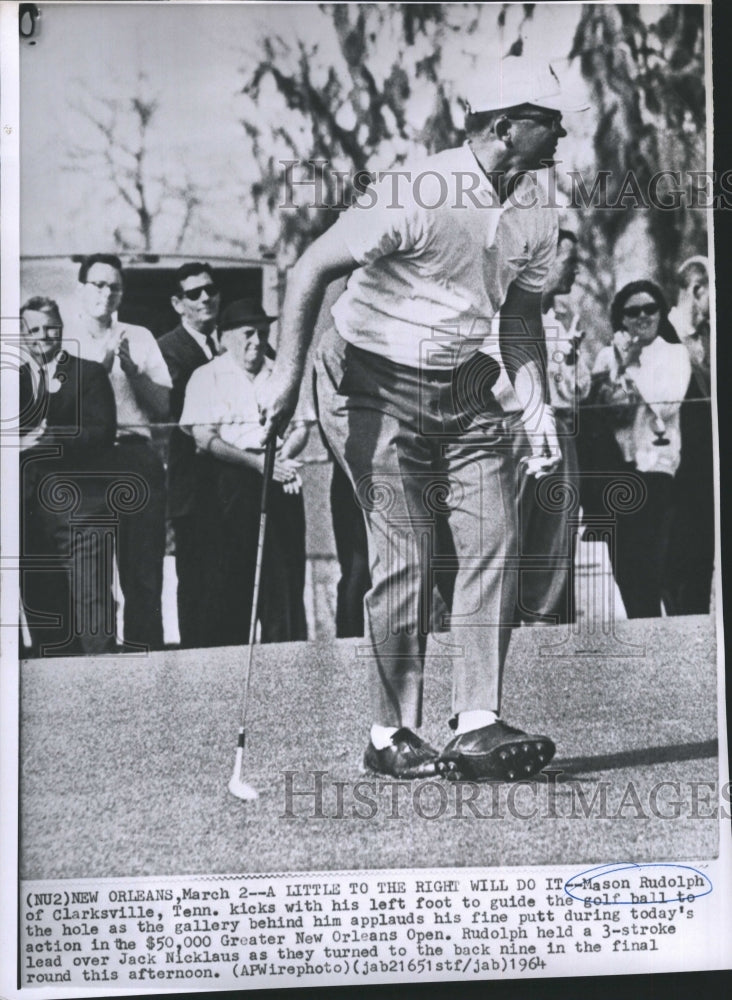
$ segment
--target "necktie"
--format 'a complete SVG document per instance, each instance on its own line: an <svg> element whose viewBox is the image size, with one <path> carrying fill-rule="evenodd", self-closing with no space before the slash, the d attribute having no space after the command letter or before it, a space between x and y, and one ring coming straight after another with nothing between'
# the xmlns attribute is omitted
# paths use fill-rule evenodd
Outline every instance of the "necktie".
<svg viewBox="0 0 732 1000"><path fill-rule="evenodd" d="M39 367L39 376L37 392L37 398L42 405L46 404L48 395L49 387L49 380L46 367L45 365Z"/></svg>
<svg viewBox="0 0 732 1000"><path fill-rule="evenodd" d="M205 335L206 343L211 353L212 358L217 356L217 350L215 340L214 342L213 334L209 333Z"/></svg>
<svg viewBox="0 0 732 1000"><path fill-rule="evenodd" d="M37 368L26 367L28 375L28 396L23 395L21 399L22 413L22 424L24 432L38 427L47 415L49 402L48 383L44 365L39 365Z"/></svg>

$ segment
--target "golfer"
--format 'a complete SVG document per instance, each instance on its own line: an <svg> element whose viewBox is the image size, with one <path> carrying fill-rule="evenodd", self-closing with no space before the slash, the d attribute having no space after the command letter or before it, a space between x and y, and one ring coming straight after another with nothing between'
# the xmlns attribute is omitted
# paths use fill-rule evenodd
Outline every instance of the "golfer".
<svg viewBox="0 0 732 1000"><path fill-rule="evenodd" d="M552 757L555 747L548 737L523 733L500 720L502 674L515 609L517 576L516 471L500 399L513 392L533 449L526 468L537 476L553 471L560 459L553 414L545 399L545 350L541 308L542 290L557 250L558 219L531 173L552 164L558 140L565 135L559 101L527 83L522 90L481 95L468 106L465 144L385 174L302 255L289 278L278 357L271 377L257 393L264 440L284 426L294 412L308 346L325 287L336 277L352 271L346 289L332 309L333 327L322 339L316 366L319 418L333 452L353 483L367 520L372 586L365 599L370 678L371 730L363 764L367 770L401 779L433 776L517 780L538 772ZM453 574L451 634L438 636L453 661L452 738L440 753L417 734L421 723L424 661L433 587L448 573Z"/></svg>

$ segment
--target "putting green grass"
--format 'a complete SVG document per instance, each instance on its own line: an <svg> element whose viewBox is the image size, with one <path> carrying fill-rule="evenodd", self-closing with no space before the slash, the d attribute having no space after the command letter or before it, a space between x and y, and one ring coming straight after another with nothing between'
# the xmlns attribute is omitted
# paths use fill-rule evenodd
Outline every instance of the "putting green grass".
<svg viewBox="0 0 732 1000"><path fill-rule="evenodd" d="M520 629L512 640L504 686L504 719L513 724L552 736L557 746L553 789L542 775L518 788L501 784L458 786L436 781L425 787L361 778L359 768L368 732L366 665L357 640L256 647L243 777L261 792L257 803L242 803L226 790L234 763L244 649L170 651L142 657L27 661L21 667L21 876L26 879L403 868L701 859L717 853L717 821L710 817L716 793L703 791L694 811L689 782L717 781L715 635L711 617L618 622L616 639L579 637L561 645L567 634L561 628ZM424 736L439 747L449 740L450 661L432 644L426 676ZM293 791L316 790L315 771L322 771L322 808L313 795L286 798L288 780ZM661 781L679 782L679 791L667 788L651 803L651 790ZM674 796L681 804L679 818L654 817L652 809L672 817ZM596 795L592 816L582 813Z"/></svg>

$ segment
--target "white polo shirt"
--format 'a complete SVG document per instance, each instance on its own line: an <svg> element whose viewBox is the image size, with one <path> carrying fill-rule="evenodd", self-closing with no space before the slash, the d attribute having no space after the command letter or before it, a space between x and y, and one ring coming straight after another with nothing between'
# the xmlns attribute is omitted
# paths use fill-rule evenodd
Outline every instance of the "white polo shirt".
<svg viewBox="0 0 732 1000"><path fill-rule="evenodd" d="M146 328L113 320L111 327L100 336L92 336L83 317L79 317L65 328L63 346L70 353L85 359L102 363L110 350L117 351L122 340L127 338L131 358L141 372L145 374L155 383L164 388L172 388L172 383L167 366L153 334ZM150 418L139 405L129 378L122 369L119 359L116 353L109 378L115 397L117 416L118 437L131 434L151 437Z"/></svg>
<svg viewBox="0 0 732 1000"><path fill-rule="evenodd" d="M523 175L511 196L502 204L467 143L403 168L410 176L399 178L389 171L335 222L336 231L361 267L350 276L346 289L331 310L337 331L348 342L407 366L432 368L451 367L481 348L492 354L497 352L497 332L493 322L513 281L525 290L541 292L556 251L558 224L556 209L545 205L546 195L529 175Z"/></svg>

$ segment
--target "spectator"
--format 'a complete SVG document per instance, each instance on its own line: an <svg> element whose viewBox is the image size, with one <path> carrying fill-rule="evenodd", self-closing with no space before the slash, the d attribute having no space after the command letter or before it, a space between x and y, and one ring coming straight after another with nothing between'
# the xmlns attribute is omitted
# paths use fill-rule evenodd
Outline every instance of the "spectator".
<svg viewBox="0 0 732 1000"><path fill-rule="evenodd" d="M269 327L274 317L267 316L258 301L242 298L223 310L220 321L220 337L225 353L195 371L188 382L180 424L191 432L198 450L213 456L211 487L218 503L216 552L219 577L215 592L219 614L211 615L204 645L234 645L248 642L258 532L263 463L255 386L269 377L272 366L266 355ZM259 614L263 643L307 638L303 593L305 578L305 522L300 480L294 459L307 442L307 428L299 422L278 449L270 498Z"/></svg>
<svg viewBox="0 0 732 1000"><path fill-rule="evenodd" d="M21 332L28 359L20 369L21 457L21 595L31 639L31 655L103 654L115 649L114 606L112 594L112 563L97 532L107 510L102 472L110 468L116 429L115 400L107 375L101 365L74 357L61 349L63 325L57 304L49 298L33 297L21 307Z"/></svg>
<svg viewBox="0 0 732 1000"><path fill-rule="evenodd" d="M550 402L554 412L561 452L561 463L558 469L542 483L531 476L522 475L519 499L519 516L522 566L519 584L519 614L523 621L562 624L575 622L574 578L575 532L570 523L570 513L579 514L579 469L575 441L578 423L578 403L588 395L592 376L579 346L585 335L577 332L577 318L559 310L556 298L570 293L576 279L578 266L577 236L568 230L559 229L557 256L547 279L542 300L543 323L547 346L547 367ZM555 493L557 502L550 503L546 496Z"/></svg>
<svg viewBox="0 0 732 1000"><path fill-rule="evenodd" d="M216 567L213 562L215 516L211 492L212 458L206 453L197 453L194 439L176 426L170 433L168 465L168 510L174 530L177 579L177 606L181 648L204 647L204 636L210 633L210 623L215 610L211 605ZM180 319L179 325L160 339L159 346L169 370L172 381L170 420L177 423L182 413L186 387L193 372L219 353L217 322L220 304L220 292L209 264L193 262L182 265L175 274L176 287L171 302Z"/></svg>
<svg viewBox="0 0 732 1000"><path fill-rule="evenodd" d="M650 281L635 281L621 288L612 304L613 343L599 351L593 374L599 384L598 399L607 405L607 419L611 421L622 459L619 471L631 472L634 480L626 512L617 515L611 557L615 577L629 618L661 616L662 590L674 502L674 478L681 459L680 407L692 373L688 355L668 320L668 308L661 289Z"/></svg>
<svg viewBox="0 0 732 1000"><path fill-rule="evenodd" d="M368 552L368 542L364 514L350 480L338 462L321 431L321 439L331 461L332 468L329 495L332 527L340 573L336 588L335 633L338 638L364 635L364 597L371 585ZM328 330L331 322L331 309L346 287L345 277L331 283L325 292L314 331L315 343ZM309 388L308 382L303 378L303 389ZM314 377L312 381L314 396Z"/></svg>
<svg viewBox="0 0 732 1000"><path fill-rule="evenodd" d="M664 602L669 615L709 613L715 544L713 445L712 430L708 261L703 257L692 257L679 267L679 293L677 306L668 315L689 355L691 363L691 379L681 410L681 461L676 477L676 500L671 536Z"/></svg>
<svg viewBox="0 0 732 1000"><path fill-rule="evenodd" d="M368 555L368 542L363 511L348 477L335 458L332 463L332 474L330 486L330 502L333 530L340 573L336 594L336 637L364 636L364 597L371 585Z"/></svg>
<svg viewBox="0 0 732 1000"><path fill-rule="evenodd" d="M165 475L163 465L153 446L150 424L167 419L171 382L167 367L153 335L145 328L120 322L116 314L124 292L121 260L114 255L96 254L83 259L78 276L81 309L64 342L67 351L102 364L108 373L116 401L118 425L115 453L115 472L120 482L128 484L135 509L129 512L119 511L117 558L120 582L124 599L124 648L160 649L163 644L162 610L161 606L165 539Z"/></svg>

